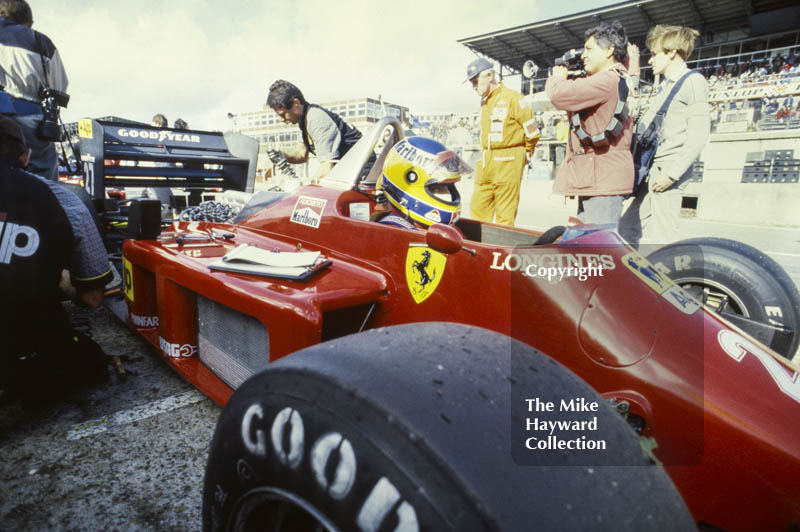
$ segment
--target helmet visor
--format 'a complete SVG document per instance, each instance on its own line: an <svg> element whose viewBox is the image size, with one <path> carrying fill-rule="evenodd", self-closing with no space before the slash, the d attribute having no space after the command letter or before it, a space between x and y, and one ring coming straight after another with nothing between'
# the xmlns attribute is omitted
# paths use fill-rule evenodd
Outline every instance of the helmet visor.
<svg viewBox="0 0 800 532"><path fill-rule="evenodd" d="M429 183L436 184L442 184L455 183L460 179L462 174L468 174L473 171L472 167L463 160L455 151L441 151L437 156L422 165L429 177Z"/></svg>

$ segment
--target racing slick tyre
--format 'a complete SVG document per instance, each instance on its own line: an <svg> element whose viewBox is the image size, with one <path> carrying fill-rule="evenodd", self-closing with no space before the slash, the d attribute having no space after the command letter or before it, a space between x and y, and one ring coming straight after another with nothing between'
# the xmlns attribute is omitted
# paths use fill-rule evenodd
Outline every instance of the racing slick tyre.
<svg viewBox="0 0 800 532"><path fill-rule="evenodd" d="M648 530L687 530L695 528L684 503L661 467L652 466L642 453L635 433L598 395L569 370L523 343L484 329L449 323L419 323L372 330L310 347L275 362L268 369L250 378L235 392L220 417L210 449L203 495L204 531L397 531ZM598 403L596 437L609 442L605 454L558 451L545 452L525 450L525 419L529 414L525 397L584 399ZM628 464L623 466L597 467L604 463Z"/></svg>
<svg viewBox="0 0 800 532"><path fill-rule="evenodd" d="M793 281L778 263L755 248L733 240L718 238L698 238L677 242L658 249L647 257L656 268L728 320L780 354L790 359L796 354L800 343L800 295Z"/></svg>

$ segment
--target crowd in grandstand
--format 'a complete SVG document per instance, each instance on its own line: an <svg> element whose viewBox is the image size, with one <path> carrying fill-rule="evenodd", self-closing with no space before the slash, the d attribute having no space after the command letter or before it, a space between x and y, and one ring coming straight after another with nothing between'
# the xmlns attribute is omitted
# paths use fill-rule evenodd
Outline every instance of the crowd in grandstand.
<svg viewBox="0 0 800 532"><path fill-rule="evenodd" d="M753 109L752 115L748 114L747 131L788 128L800 128L800 51L800 47L759 60L746 60L723 65L705 66L698 69L709 81L712 131L717 131L726 111ZM453 114L443 121L435 122L412 128L415 134L432 137L448 145L448 139L454 139L452 132L461 127L465 128L476 144L479 132L479 125L476 118L457 118ZM542 133L542 140L565 140L567 134L566 113L555 110L536 112L536 118ZM749 88L760 88L758 96L749 98L738 96L735 91ZM640 89L640 96L645 106L651 92L651 86L643 83Z"/></svg>
<svg viewBox="0 0 800 532"><path fill-rule="evenodd" d="M797 49L785 54L775 54L772 58L754 61L750 60L702 68L701 72L708 78L712 102L711 106L712 127L716 129L725 111L753 109L748 130L752 131L757 130L800 127L800 93L800 59ZM744 91L748 89L757 89L756 97L741 97L753 95Z"/></svg>
<svg viewBox="0 0 800 532"><path fill-rule="evenodd" d="M442 121L419 124L411 127L413 134L432 138L449 146L458 147L470 146L478 143L478 139L480 132L480 126L477 115L464 117L465 116L458 117L454 114L450 114L446 119Z"/></svg>

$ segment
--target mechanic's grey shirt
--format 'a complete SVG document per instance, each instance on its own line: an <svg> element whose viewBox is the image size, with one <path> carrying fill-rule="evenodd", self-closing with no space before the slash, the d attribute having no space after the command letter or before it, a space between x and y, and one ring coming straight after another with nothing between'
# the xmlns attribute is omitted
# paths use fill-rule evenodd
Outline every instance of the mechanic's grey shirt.
<svg viewBox="0 0 800 532"><path fill-rule="evenodd" d="M700 73L690 75L684 82L672 101L665 115L659 146L655 155L653 166L659 166L670 177L678 181L689 177L688 172L706 144L710 135L710 120L708 100L708 83ZM654 96L647 111L637 127L637 131L643 131L650 123L676 83L689 69L685 67L670 77L666 77L659 86L659 93Z"/></svg>
<svg viewBox="0 0 800 532"><path fill-rule="evenodd" d="M319 162L328 162L338 160L340 157L339 149L341 142L341 135L335 123L327 113L321 109L310 105L306 117L306 126L308 134L313 143L315 154Z"/></svg>
<svg viewBox="0 0 800 532"><path fill-rule="evenodd" d="M89 283L108 276L110 272L109 261L106 250L92 216L85 205L81 201L76 194L60 185L37 175L32 176L45 183L57 199L64 211L72 229L74 240L69 270L73 283L78 282Z"/></svg>

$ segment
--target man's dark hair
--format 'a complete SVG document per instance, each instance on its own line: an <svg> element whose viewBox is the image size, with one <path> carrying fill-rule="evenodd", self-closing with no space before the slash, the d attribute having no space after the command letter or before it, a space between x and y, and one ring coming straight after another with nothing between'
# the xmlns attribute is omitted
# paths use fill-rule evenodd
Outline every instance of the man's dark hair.
<svg viewBox="0 0 800 532"><path fill-rule="evenodd" d="M188 123L179 117L174 123L173 128L176 129L184 130L188 129Z"/></svg>
<svg viewBox="0 0 800 532"><path fill-rule="evenodd" d="M20 24L32 24L33 22L32 11L28 3L24 0L0 0L0 16L8 18Z"/></svg>
<svg viewBox="0 0 800 532"><path fill-rule="evenodd" d="M25 139L21 127L12 119L4 115L0 115L0 156L12 158L16 159L25 152L26 148Z"/></svg>
<svg viewBox="0 0 800 532"><path fill-rule="evenodd" d="M614 21L610 23L602 22L596 26L586 30L585 35L586 40L593 36L601 49L607 49L612 46L614 47L613 55L615 60L619 62L623 62L627 56L627 47L628 40L623 25L618 21Z"/></svg>
<svg viewBox="0 0 800 532"><path fill-rule="evenodd" d="M295 97L305 106L306 102L300 89L290 82L283 80L276 80L270 87L266 104L270 107L277 107L287 109L291 108Z"/></svg>

